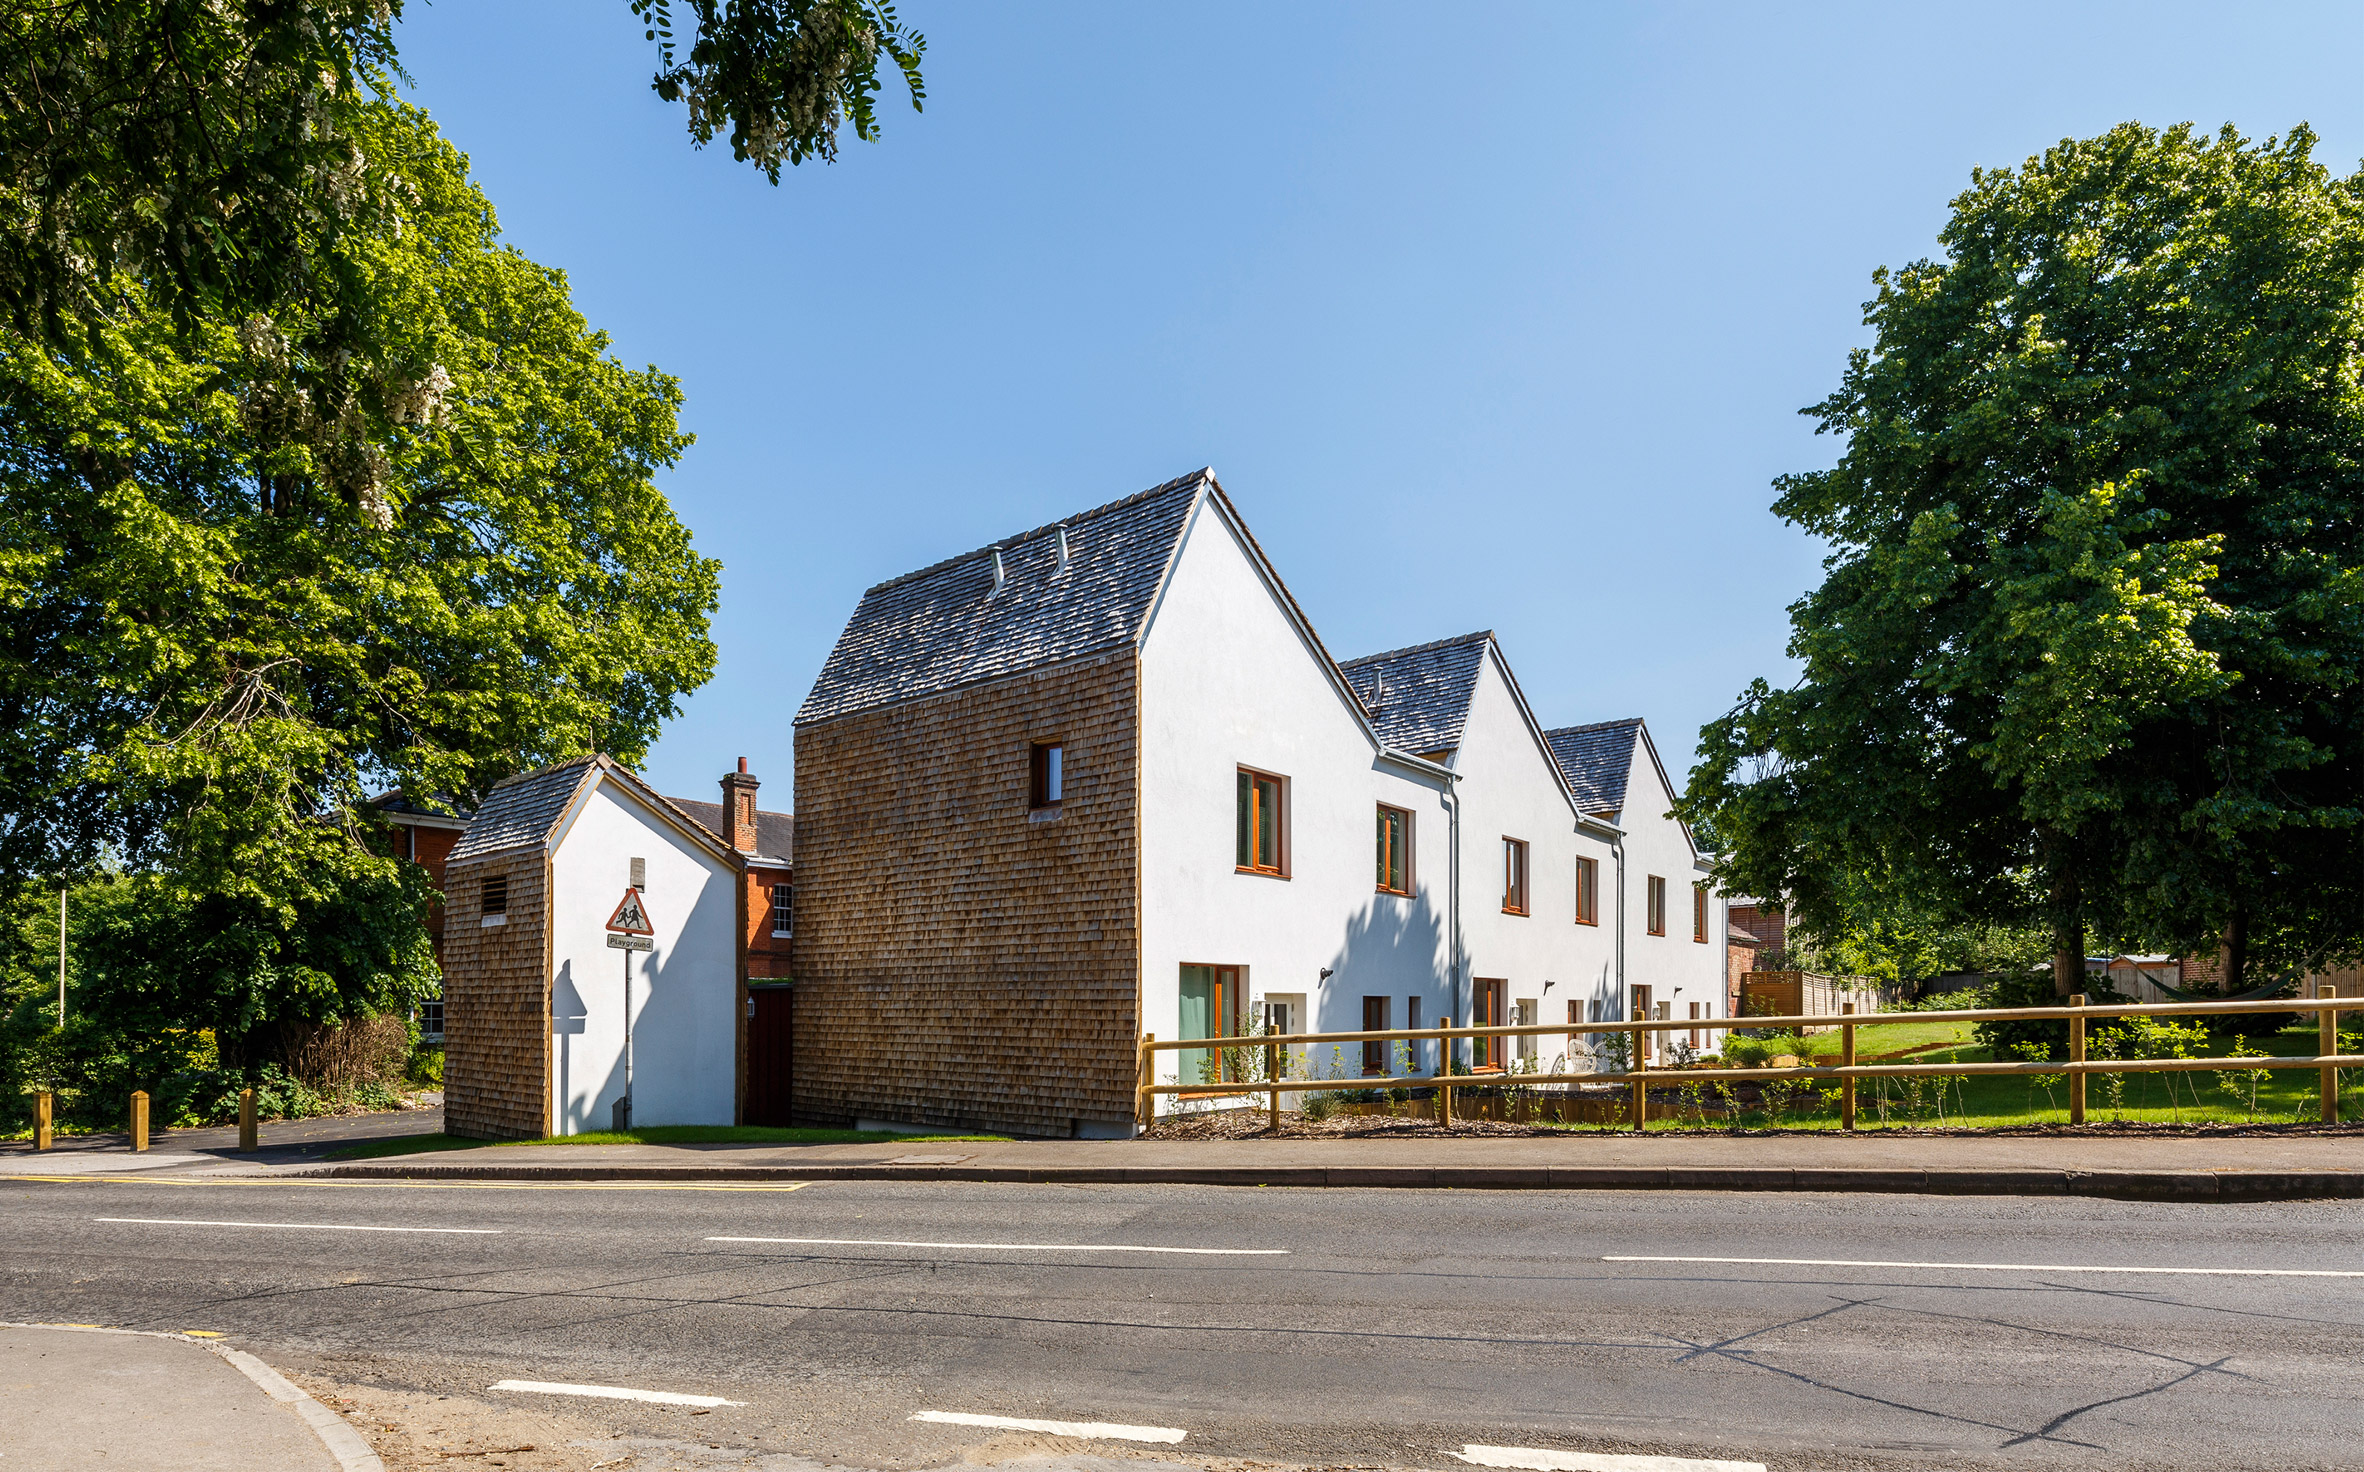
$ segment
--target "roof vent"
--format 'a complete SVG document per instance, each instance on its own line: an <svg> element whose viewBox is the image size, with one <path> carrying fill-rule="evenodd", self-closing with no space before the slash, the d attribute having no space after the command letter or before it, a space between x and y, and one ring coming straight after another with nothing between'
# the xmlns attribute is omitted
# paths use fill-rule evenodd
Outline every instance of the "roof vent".
<svg viewBox="0 0 2364 1472"><path fill-rule="evenodd" d="M999 594L1007 580L1007 574L1002 553L998 548L992 554L992 594Z"/></svg>
<svg viewBox="0 0 2364 1472"><path fill-rule="evenodd" d="M1054 575L1062 574L1068 569L1071 559L1071 552L1067 527L1061 526L1057 532L1057 557Z"/></svg>

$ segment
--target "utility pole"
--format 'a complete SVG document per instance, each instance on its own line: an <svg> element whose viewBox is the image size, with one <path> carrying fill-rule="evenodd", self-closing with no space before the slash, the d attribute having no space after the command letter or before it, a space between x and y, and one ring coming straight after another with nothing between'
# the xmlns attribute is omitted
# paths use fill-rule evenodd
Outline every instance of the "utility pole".
<svg viewBox="0 0 2364 1472"><path fill-rule="evenodd" d="M59 918L58 980L58 1026L62 1031L66 1018L67 915L67 888L61 884Z"/></svg>

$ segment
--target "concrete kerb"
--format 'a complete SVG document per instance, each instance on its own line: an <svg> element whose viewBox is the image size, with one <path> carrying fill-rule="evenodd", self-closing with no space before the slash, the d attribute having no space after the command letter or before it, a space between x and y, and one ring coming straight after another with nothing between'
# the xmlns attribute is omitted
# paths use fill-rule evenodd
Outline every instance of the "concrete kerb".
<svg viewBox="0 0 2364 1472"><path fill-rule="evenodd" d="M0 1328L125 1335L178 1341L200 1347L230 1364L274 1401L289 1407L313 1432L343 1472L387 1472L381 1459L350 1424L255 1356L212 1340L166 1331L145 1331L90 1325L0 1321Z"/></svg>
<svg viewBox="0 0 2364 1472"><path fill-rule="evenodd" d="M1121 1167L810 1165L763 1166L565 1165L521 1166L375 1163L317 1167L276 1174L315 1179L516 1182L551 1181L594 1182L922 1181L1024 1184L1171 1184L1242 1187L1535 1190L1655 1190L2047 1196L2071 1195L2143 1200L2242 1201L2364 1197L2364 1171L2223 1170L2186 1172L1984 1168L1960 1169L1717 1168L1586 1166L1133 1166Z"/></svg>

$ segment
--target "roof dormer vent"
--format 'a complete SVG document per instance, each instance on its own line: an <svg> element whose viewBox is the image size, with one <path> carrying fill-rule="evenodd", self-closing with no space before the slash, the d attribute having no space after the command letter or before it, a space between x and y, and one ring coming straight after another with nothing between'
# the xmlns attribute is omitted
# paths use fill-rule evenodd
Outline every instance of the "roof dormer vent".
<svg viewBox="0 0 2364 1472"><path fill-rule="evenodd" d="M1057 532L1057 555L1054 576L1065 573L1071 561L1071 552L1067 527L1061 526Z"/></svg>
<svg viewBox="0 0 2364 1472"><path fill-rule="evenodd" d="M990 596L1001 591L1007 580L1007 573L1002 552L997 548L992 555L992 588Z"/></svg>

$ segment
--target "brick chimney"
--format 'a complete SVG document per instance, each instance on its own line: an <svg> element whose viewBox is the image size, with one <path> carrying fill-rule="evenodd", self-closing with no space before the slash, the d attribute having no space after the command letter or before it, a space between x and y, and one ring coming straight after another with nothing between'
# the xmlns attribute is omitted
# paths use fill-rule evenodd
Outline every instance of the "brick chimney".
<svg viewBox="0 0 2364 1472"><path fill-rule="evenodd" d="M731 847L743 853L758 853L756 798L759 780L748 772L746 758L740 757L736 772L727 774L721 779L723 815L722 835Z"/></svg>

